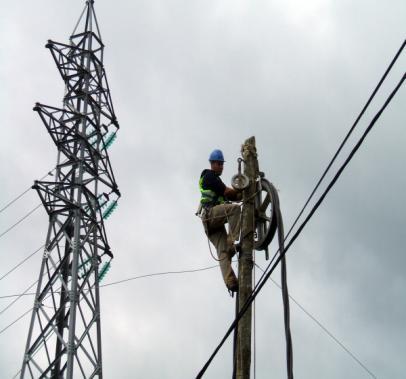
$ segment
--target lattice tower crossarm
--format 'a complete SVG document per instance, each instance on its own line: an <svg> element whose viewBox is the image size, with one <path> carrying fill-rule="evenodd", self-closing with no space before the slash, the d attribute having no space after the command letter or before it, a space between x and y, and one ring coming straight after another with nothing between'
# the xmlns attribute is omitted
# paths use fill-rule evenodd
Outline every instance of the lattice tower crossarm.
<svg viewBox="0 0 406 379"><path fill-rule="evenodd" d="M107 271L113 257L107 238L104 221L116 206L120 193L114 177L107 149L115 138L119 126L114 112L103 62L103 52L104 48L96 18L93 1L86 1L85 8L67 45L49 40L46 46L50 51L66 87L62 109L37 103L34 108L39 115L58 150L57 167L54 178L49 180L36 181L33 187L38 193L49 218L49 224L21 372L21 378L102 378L102 358L99 289L99 282Z"/></svg>

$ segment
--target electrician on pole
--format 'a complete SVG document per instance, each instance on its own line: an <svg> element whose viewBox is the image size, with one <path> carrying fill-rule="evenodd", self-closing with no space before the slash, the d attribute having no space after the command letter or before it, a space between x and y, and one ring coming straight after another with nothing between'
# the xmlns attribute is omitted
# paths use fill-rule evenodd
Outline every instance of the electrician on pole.
<svg viewBox="0 0 406 379"><path fill-rule="evenodd" d="M231 259L239 248L235 241L239 239L240 229L240 217L241 213L239 205L229 202L241 200L241 192L226 186L220 178L223 171L225 159L221 150L213 150L209 157L210 169L203 170L200 176L199 185L201 197L198 214L201 216L206 235L216 248L223 279L228 290L232 293L238 291L238 281L231 265ZM229 225L229 233L227 234L225 226L227 222Z"/></svg>

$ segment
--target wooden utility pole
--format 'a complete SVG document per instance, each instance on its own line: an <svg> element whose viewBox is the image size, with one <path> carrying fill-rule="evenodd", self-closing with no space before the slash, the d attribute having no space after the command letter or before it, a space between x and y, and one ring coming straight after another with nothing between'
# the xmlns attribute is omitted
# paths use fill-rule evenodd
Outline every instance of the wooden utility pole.
<svg viewBox="0 0 406 379"><path fill-rule="evenodd" d="M254 219L255 205L256 179L259 173L255 141L255 137L251 137L245 141L242 147L242 156L244 160L244 174L249 178L250 184L244 191L244 202L242 210L241 249L239 260L239 273L238 277L239 283L238 302L239 300L239 311L252 292L252 278L253 262L254 240L255 221ZM238 323L236 379L250 379L251 354L251 335L252 325L251 306Z"/></svg>

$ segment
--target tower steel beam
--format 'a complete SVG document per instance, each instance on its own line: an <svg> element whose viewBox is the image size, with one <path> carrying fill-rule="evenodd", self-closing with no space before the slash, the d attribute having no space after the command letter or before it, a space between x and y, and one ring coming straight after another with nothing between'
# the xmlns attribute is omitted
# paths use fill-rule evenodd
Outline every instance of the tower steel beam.
<svg viewBox="0 0 406 379"><path fill-rule="evenodd" d="M116 206L121 195L114 177L107 149L115 139L119 125L115 115L103 62L104 47L97 22L93 0L88 0L68 44L60 43L49 40L46 46L50 51L65 85L63 109L38 103L34 106L58 151L57 168L53 179L35 181L33 187L37 192L49 217L49 224L30 324L20 378L103 378L102 361L99 282L113 257L109 246L104 223Z"/></svg>

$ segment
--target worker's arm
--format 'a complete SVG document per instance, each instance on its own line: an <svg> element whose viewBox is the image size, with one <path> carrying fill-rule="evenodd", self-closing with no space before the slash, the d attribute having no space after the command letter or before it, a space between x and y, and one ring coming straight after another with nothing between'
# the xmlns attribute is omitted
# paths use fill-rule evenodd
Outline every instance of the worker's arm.
<svg viewBox="0 0 406 379"><path fill-rule="evenodd" d="M238 201L242 199L242 192L241 192L229 187L226 187L224 193L224 197L225 197L230 200L234 201Z"/></svg>

